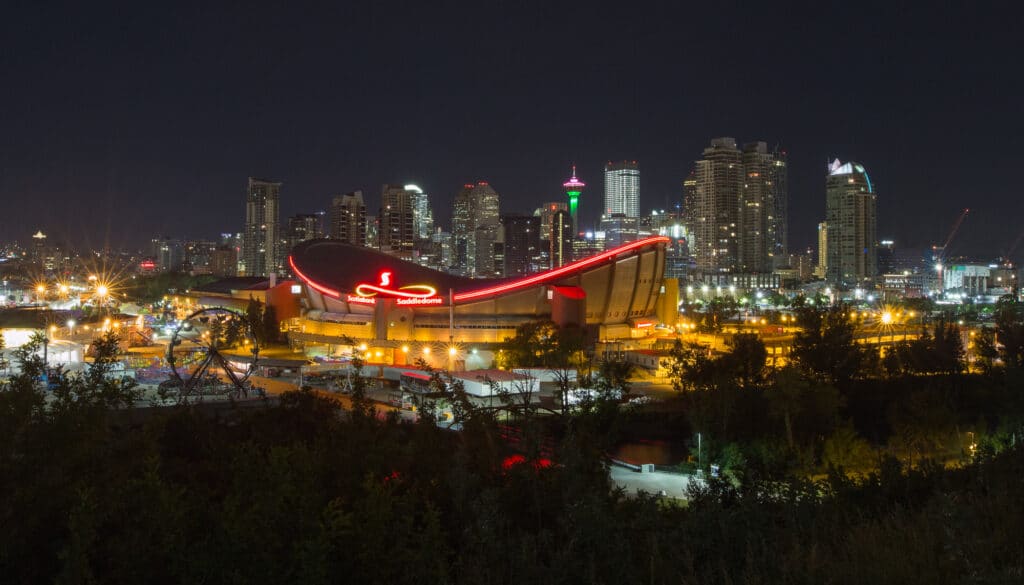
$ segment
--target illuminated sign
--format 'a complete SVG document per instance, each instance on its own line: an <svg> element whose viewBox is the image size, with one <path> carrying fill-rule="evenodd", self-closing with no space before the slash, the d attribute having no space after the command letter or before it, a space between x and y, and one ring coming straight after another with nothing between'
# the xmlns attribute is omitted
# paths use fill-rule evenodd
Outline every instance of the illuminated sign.
<svg viewBox="0 0 1024 585"><path fill-rule="evenodd" d="M400 298L395 301L397 305L442 305L444 301L443 297L435 296L434 297L424 298Z"/></svg>
<svg viewBox="0 0 1024 585"><path fill-rule="evenodd" d="M346 300L350 303L354 303L370 305L374 305L376 301L371 297L358 296L352 295L348 295Z"/></svg>
<svg viewBox="0 0 1024 585"><path fill-rule="evenodd" d="M404 286L397 289L387 288L393 284L392 271L382 271L379 276L379 284L375 285L363 283L356 286L355 291L358 296L365 298L371 298L379 294L406 300L438 298L436 289L432 286L420 284ZM439 304L444 301L440 300L436 302L424 303L405 303L408 304Z"/></svg>

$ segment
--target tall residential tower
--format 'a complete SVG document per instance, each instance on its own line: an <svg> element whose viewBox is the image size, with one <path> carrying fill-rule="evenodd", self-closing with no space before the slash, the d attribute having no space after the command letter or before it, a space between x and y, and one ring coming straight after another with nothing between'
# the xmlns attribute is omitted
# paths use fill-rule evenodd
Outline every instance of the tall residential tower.
<svg viewBox="0 0 1024 585"><path fill-rule="evenodd" d="M741 154L733 137L713 138L710 146L703 151L703 158L695 163L693 172L687 181L684 205L686 228L692 235L690 250L696 260L696 268L702 272L735 272L739 269L738 246L740 200L744 177Z"/></svg>
<svg viewBox="0 0 1024 585"><path fill-rule="evenodd" d="M328 236L332 239L340 240L356 246L367 246L367 222L366 207L361 189L339 196L333 198L329 216L329 223Z"/></svg>
<svg viewBox="0 0 1024 585"><path fill-rule="evenodd" d="M742 156L743 172L743 187L740 195L738 255L739 270L743 272L772 272L776 258L785 263L788 254L787 193L788 180L786 152L777 150L769 151L766 142L755 142L744 145Z"/></svg>
<svg viewBox="0 0 1024 585"><path fill-rule="evenodd" d="M843 286L861 286L877 277L877 197L869 176L862 165L854 162L843 163L837 159L829 165L826 180L826 224L827 228L826 255L826 279L831 283Z"/></svg>
<svg viewBox="0 0 1024 585"><path fill-rule="evenodd" d="M243 259L246 276L265 276L277 272L281 263L282 255L279 222L280 207L279 202L280 190L282 183L273 181L249 177L248 182L245 229L243 239Z"/></svg>
<svg viewBox="0 0 1024 585"><path fill-rule="evenodd" d="M783 262L787 252L787 165L785 151L769 150L765 141L746 144L740 151L733 137L714 138L684 184L684 222L692 237L689 248L695 259L697 269L702 272L768 273L773 270L776 258Z"/></svg>

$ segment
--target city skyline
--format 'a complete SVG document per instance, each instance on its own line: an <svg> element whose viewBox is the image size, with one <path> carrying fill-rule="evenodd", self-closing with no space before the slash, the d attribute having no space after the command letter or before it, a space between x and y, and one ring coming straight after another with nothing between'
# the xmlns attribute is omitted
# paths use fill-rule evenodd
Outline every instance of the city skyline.
<svg viewBox="0 0 1024 585"><path fill-rule="evenodd" d="M505 11L486 7L389 13L378 7L337 7L317 18L256 3L247 18L281 22L280 38L268 49L230 12L212 9L158 17L151 7L115 14L70 5L45 14L17 7L2 24L11 57L2 66L10 88L0 103L11 115L0 146L0 197L11 204L0 221L5 238L25 242L38 228L58 239L137 248L159 233L201 238L236 229L240 176L270 176L283 182L282 217L326 209L335 194L362 189L372 200L382 182L413 182L429 194L436 211L450 205L460 184L486 179L503 194L503 211L522 212L557 198L569 164L594 188L580 200L581 224L596 224L602 165L609 160L637 159L645 172L640 212L677 203L692 162L712 136L740 136L787 149L790 157L790 249L812 246L824 206L821 170L831 158L861 161L879 185L879 237L892 237L900 247L922 247L941 241L962 207L974 209L954 245L965 254L998 255L1016 240L1023 203L1015 193L1014 138L1024 125L1015 105L1024 91L1011 63L1018 41L1007 19L978 11L874 12L797 14L763 7L737 21L728 9L705 7L638 10L626 33L613 35L600 11L535 6ZM751 76L739 75L747 39L762 43L780 66ZM372 51L350 48L373 45L373 22L387 22L400 41ZM504 21L492 38L463 43L465 27ZM568 76L588 99L580 100L550 92ZM706 45L717 48L712 57L696 57ZM249 92L250 79L261 79L261 92ZM871 43L849 43L867 31ZM531 43L514 32L531 29ZM563 44L567 29L578 42Z"/></svg>

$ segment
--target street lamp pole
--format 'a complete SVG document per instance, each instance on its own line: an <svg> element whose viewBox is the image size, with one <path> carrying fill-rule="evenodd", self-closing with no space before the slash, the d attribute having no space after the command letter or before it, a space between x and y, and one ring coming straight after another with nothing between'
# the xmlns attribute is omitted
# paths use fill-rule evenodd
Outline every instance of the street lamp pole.
<svg viewBox="0 0 1024 585"><path fill-rule="evenodd" d="M701 434L702 433L698 432L698 470L702 472L701 459Z"/></svg>

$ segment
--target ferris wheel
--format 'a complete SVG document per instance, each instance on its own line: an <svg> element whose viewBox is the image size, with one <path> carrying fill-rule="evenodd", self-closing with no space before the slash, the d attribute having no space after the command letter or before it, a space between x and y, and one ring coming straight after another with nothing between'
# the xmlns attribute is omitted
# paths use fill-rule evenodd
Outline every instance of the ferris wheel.
<svg viewBox="0 0 1024 585"><path fill-rule="evenodd" d="M227 396L231 398L247 398L252 388L249 378L256 369L259 353L259 347L251 325L245 315L227 308L215 307L197 310L181 321L172 334L165 358L171 370L170 379L160 387L170 389L176 389L179 402L199 400L204 396ZM231 359L221 351L234 344L239 344L248 349L251 357L243 362Z"/></svg>

